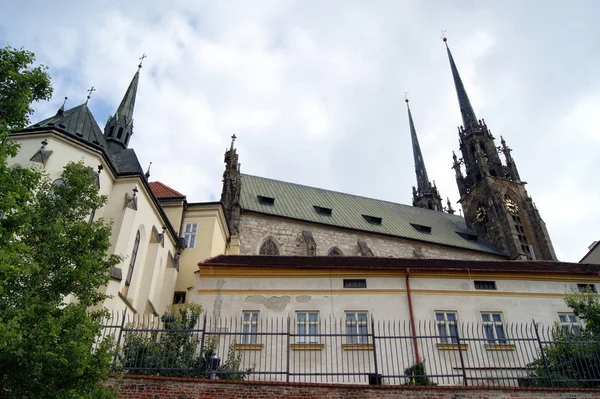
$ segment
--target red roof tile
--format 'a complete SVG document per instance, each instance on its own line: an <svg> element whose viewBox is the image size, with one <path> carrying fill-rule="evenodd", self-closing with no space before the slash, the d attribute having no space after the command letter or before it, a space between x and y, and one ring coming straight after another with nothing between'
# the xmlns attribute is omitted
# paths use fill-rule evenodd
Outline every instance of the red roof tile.
<svg viewBox="0 0 600 399"><path fill-rule="evenodd" d="M185 195L169 187L162 183L157 181L158 182L150 182L149 184L152 191L156 197L160 199L163 198L185 198Z"/></svg>

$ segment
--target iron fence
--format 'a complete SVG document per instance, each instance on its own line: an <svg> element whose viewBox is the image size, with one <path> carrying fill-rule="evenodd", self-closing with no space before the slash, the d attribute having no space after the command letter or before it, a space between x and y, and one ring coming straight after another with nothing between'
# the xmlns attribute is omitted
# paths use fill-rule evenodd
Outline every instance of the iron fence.
<svg viewBox="0 0 600 399"><path fill-rule="evenodd" d="M134 374L184 376L192 377L270 381L405 385L554 386L581 387L600 387L600 341L584 333L564 331L557 326L542 326L536 323L506 324L443 322L437 320L416 322L414 326L405 320L379 321L372 319L321 319L311 324L288 318L216 318L209 316L179 318L135 317L123 313L113 315L103 324L103 337L113 339L115 343L113 366L115 371Z"/></svg>

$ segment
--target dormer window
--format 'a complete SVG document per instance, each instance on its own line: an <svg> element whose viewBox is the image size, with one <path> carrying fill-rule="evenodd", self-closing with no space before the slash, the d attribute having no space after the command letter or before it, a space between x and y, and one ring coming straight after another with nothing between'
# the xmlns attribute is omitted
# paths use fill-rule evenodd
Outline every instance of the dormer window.
<svg viewBox="0 0 600 399"><path fill-rule="evenodd" d="M274 206L274 203L275 199L271 197L267 197L259 195L257 197L260 204L263 205L270 206Z"/></svg>
<svg viewBox="0 0 600 399"><path fill-rule="evenodd" d="M469 241L477 242L478 240L478 236L475 234L463 232L455 232L459 235L465 239Z"/></svg>
<svg viewBox="0 0 600 399"><path fill-rule="evenodd" d="M423 233L427 233L430 234L432 229L430 226L428 226L417 224L411 223L411 226L418 231Z"/></svg>
<svg viewBox="0 0 600 399"><path fill-rule="evenodd" d="M123 127L120 127L118 131L117 138L117 139L121 139L123 131Z"/></svg>
<svg viewBox="0 0 600 399"><path fill-rule="evenodd" d="M382 223L382 218L368 215L362 215L365 220L371 224L377 225L381 225Z"/></svg>
<svg viewBox="0 0 600 399"><path fill-rule="evenodd" d="M314 206L315 211L320 215L325 216L332 216L332 209L318 206Z"/></svg>

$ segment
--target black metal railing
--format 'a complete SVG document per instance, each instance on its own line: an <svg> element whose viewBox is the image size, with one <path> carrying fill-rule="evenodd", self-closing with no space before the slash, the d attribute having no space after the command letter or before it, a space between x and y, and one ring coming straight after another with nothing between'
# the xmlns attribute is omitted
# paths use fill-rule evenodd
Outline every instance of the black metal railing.
<svg viewBox="0 0 600 399"><path fill-rule="evenodd" d="M414 332L408 321L361 321L350 319L320 319L314 328L301 327L297 320L285 318L262 318L250 320L235 318L216 318L205 315L193 318L132 317L124 313L113 315L104 322L103 338L109 337L115 341L114 371L136 374L270 381L405 385L442 385L588 387L600 387L600 339L585 333L574 334L552 325L544 326L533 323L514 324L464 323L429 321L416 322Z"/></svg>

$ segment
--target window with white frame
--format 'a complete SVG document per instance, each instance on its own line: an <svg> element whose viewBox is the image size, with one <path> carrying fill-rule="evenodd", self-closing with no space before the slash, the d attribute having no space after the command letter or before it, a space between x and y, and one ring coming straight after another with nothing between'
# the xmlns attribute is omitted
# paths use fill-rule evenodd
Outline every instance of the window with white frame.
<svg viewBox="0 0 600 399"><path fill-rule="evenodd" d="M258 318L259 312L257 311L244 311L242 319L242 344L257 344L257 339Z"/></svg>
<svg viewBox="0 0 600 399"><path fill-rule="evenodd" d="M457 344L458 342L457 317L457 313L454 311L435 311L436 321L440 342L446 344Z"/></svg>
<svg viewBox="0 0 600 399"><path fill-rule="evenodd" d="M582 326L580 320L572 313L559 313L559 318L560 324L562 331L568 334L579 334L581 330Z"/></svg>
<svg viewBox="0 0 600 399"><path fill-rule="evenodd" d="M195 246L196 237L197 233L198 223L187 223L186 222L183 236L185 243L185 247L188 248L194 248Z"/></svg>
<svg viewBox="0 0 600 399"><path fill-rule="evenodd" d="M297 343L318 343L319 325L319 313L312 311L304 312L306 311L300 311L296 313L296 323Z"/></svg>
<svg viewBox="0 0 600 399"><path fill-rule="evenodd" d="M482 312L481 315L483 324L484 332L486 336L487 342L490 344L505 344L507 343L503 320L502 313L498 312Z"/></svg>
<svg viewBox="0 0 600 399"><path fill-rule="evenodd" d="M347 344L367 344L369 339L368 334L368 313L359 311L345 311L346 336Z"/></svg>

